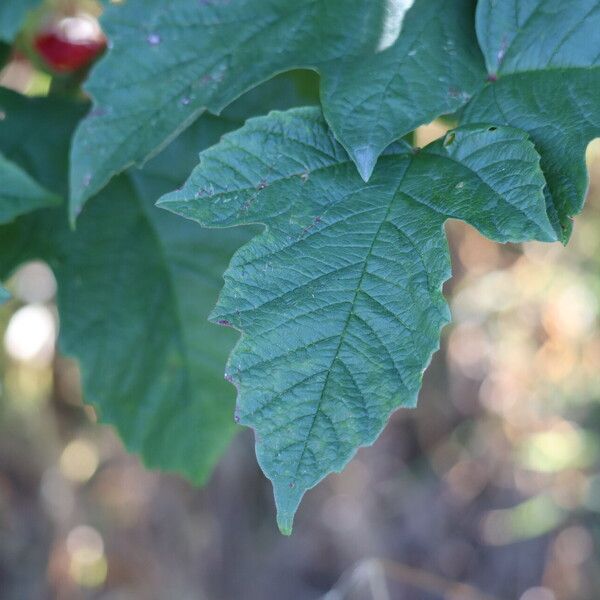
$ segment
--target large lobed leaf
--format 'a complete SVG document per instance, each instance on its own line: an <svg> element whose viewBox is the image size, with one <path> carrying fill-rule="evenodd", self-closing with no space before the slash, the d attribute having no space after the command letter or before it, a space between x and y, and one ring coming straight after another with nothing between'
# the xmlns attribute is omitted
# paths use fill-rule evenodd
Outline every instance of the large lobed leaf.
<svg viewBox="0 0 600 600"><path fill-rule="evenodd" d="M115 426L128 449L140 454L146 465L182 473L196 483L204 481L234 432L233 395L222 376L222 369L236 336L207 322L206 318L221 284L221 275L234 249L248 237L242 231L224 235L201 231L177 217L162 214L152 204L159 194L177 183L177 179L150 168L146 173L122 175L90 202L80 218L76 232L70 230L64 210L41 211L0 230L1 268L4 275L23 261L38 258L49 262L58 281L58 305L61 318L60 349L80 362L85 400L96 407L101 421Z"/></svg>
<svg viewBox="0 0 600 600"><path fill-rule="evenodd" d="M120 177L89 203L74 232L69 228L66 213L62 208L37 212L17 220L15 224L0 228L0 270L4 276L24 261L41 258L50 264L58 280L58 308L61 316L60 350L79 359L85 399L97 408L101 420L116 427L129 450L140 453L147 465L183 473L196 482L204 481L234 432L233 395L222 377L222 368L236 335L209 324L206 319L220 285L222 273L234 249L247 238L243 231L224 236L202 231L152 206L160 194L180 183L191 168L195 150L214 141L238 122L210 119L199 122L141 172L131 172ZM51 164L52 153L66 144L82 109L73 103L50 99L29 100L5 90L0 96L7 117L0 125L0 147L36 177L54 189L65 189L67 151L60 154L65 164ZM50 132L41 127L34 146L27 137L27 127L37 116L54 117Z"/></svg>
<svg viewBox="0 0 600 600"><path fill-rule="evenodd" d="M64 209L40 210L0 229L0 274L4 277L20 264L33 258L48 261L58 280L58 303L61 319L60 348L80 361L85 399L96 407L103 422L115 425L129 450L139 452L148 465L183 473L196 482L204 481L235 430L233 389L223 379L223 365L237 335L207 322L207 315L215 302L222 275L234 250L249 238L245 231L209 232L154 207L154 202L161 194L182 183L194 164L198 149L216 142L222 133L238 126L245 116L272 106L287 106L300 100L293 80L280 78L230 108L226 118L207 116L190 128L141 171L130 171L117 179L87 205L74 232L69 227ZM53 98L31 99L0 89L0 108L6 116L0 123L0 150L44 185L62 194L65 190L69 136L86 107Z"/></svg>
<svg viewBox="0 0 600 600"><path fill-rule="evenodd" d="M294 514L304 493L330 472L342 469L359 446L374 442L394 408L415 405L423 372L439 342L440 329L450 317L440 288L451 272L443 224L447 218L463 219L491 238L502 242L532 239L556 239L544 208L544 181L536 152L524 133L512 128L478 127L458 129L417 153L401 142L384 154L368 183L364 182L316 109L299 109L252 120L201 155L201 162L183 188L161 199L159 205L209 227L226 227L250 223L265 223L266 231L236 253L225 277L225 286L211 319L244 332L228 363L227 376L239 389L237 412L240 422L256 429L257 456L263 470L273 482L281 531L290 533Z"/></svg>
<svg viewBox="0 0 600 600"><path fill-rule="evenodd" d="M71 177L71 213L74 218L86 199L96 193L114 175L134 163L142 163L207 109L217 113L246 90L282 71L296 67L315 68L321 73L322 100L326 116L338 138L346 148L367 180L381 151L391 142L442 113L453 112L484 84L485 71L474 33L473 0L415 0L385 0L232 0L225 2L186 0L130 0L108 7L102 22L111 43L107 56L96 66L86 87L95 101L94 108L75 135Z"/></svg>
<svg viewBox="0 0 600 600"><path fill-rule="evenodd" d="M571 217L579 213L583 205L587 188L587 172L585 162L585 149L590 140L600 135L600 0L578 0L572 3L561 0L480 0L477 9L477 33L491 81L467 106L463 118L464 123L490 122L518 127L528 132L541 155L541 163L548 183L547 194L548 211L557 232L565 243L569 239L572 228Z"/></svg>

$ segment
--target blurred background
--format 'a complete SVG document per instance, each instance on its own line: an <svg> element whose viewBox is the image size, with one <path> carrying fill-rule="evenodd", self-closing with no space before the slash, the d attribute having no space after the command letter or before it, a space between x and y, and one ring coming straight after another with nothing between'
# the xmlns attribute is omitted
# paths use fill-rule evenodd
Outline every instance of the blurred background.
<svg viewBox="0 0 600 600"><path fill-rule="evenodd" d="M239 434L204 489L195 489L179 477L147 471L136 457L126 454L112 428L96 425L94 412L81 401L77 365L54 351L59 324L54 300L57 287L50 269L42 263L25 264L8 283L14 298L0 309L0 599L5 600L166 600L280 600L494 600L595 600L600 595L600 260L600 139L587 148L591 182L588 201L568 247L553 245L500 246L487 241L466 225L448 223L455 277L446 286L454 323L445 329L441 348L427 372L417 411L398 410L375 446L361 450L342 475L333 475L304 498L291 539L278 534L270 486L256 466L251 431ZM23 55L16 55L0 76L0 83L30 94L47 94L53 80ZM444 133L445 126L439 121L416 132L419 146ZM104 47L92 12L87 16L98 49Z"/></svg>

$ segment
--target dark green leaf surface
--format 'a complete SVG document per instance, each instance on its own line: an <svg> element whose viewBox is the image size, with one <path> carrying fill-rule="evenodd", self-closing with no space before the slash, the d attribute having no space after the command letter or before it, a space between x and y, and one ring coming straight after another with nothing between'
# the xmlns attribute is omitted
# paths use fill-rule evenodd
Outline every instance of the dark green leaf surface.
<svg viewBox="0 0 600 600"><path fill-rule="evenodd" d="M0 3L0 39L8 42L12 41L20 29L28 12L40 4L40 0L2 0Z"/></svg>
<svg viewBox="0 0 600 600"><path fill-rule="evenodd" d="M485 79L480 53L473 33L474 3L469 0L417 0L405 16L404 11L413 3L409 0L386 1L387 8L376 50L325 65L320 69L323 77L322 101L325 117L335 133L336 137L346 149L364 179L368 180L379 156L388 145L423 124L431 121L440 115L454 112L468 101L473 93L481 88Z"/></svg>
<svg viewBox="0 0 600 600"><path fill-rule="evenodd" d="M282 71L297 67L318 69L322 77L322 98L326 114L340 142L345 146L367 180L379 154L388 144L421 124L463 105L484 83L485 71L474 33L472 0L417 0L407 13L410 2L403 0L232 0L225 2L131 0L108 8L102 23L112 44L105 58L97 65L86 87L95 101L94 109L77 132L72 157L71 187L72 215L114 175L133 163L141 163L207 109L217 113L244 91Z"/></svg>
<svg viewBox="0 0 600 600"><path fill-rule="evenodd" d="M263 470L273 482L281 531L289 534L294 514L305 491L332 471L340 471L360 446L374 442L394 408L415 406L423 372L439 342L440 329L450 317L440 288L451 272L443 224L447 218L462 218L496 241L556 238L544 209L543 179L537 154L523 132L510 128L468 128L456 131L417 153L401 142L382 157L368 184L364 182L316 109L298 109L253 120L201 155L201 162L182 190L162 198L160 205L209 227L226 227L249 223L265 223L266 231L236 253L225 277L225 286L211 319L244 332L228 363L227 376L238 386L238 414L240 422L256 429L257 456Z"/></svg>
<svg viewBox="0 0 600 600"><path fill-rule="evenodd" d="M19 167L0 154L0 224L8 223L21 215L46 206L60 203L60 199L43 188Z"/></svg>
<svg viewBox="0 0 600 600"><path fill-rule="evenodd" d="M233 392L221 374L236 334L210 324L205 320L221 285L221 275L234 249L247 238L242 231L224 235L202 230L152 206L158 195L180 182L188 168L185 157L194 157L191 148L206 144L206 124L201 123L140 173L132 173L119 177L97 197L92 200L80 218L76 233L70 230L65 213L59 209L39 212L0 230L1 265L4 275L19 263L36 257L48 261L58 280L58 302L61 319L60 346L63 352L80 360L85 399L98 409L101 421L115 425L129 450L139 452L147 465L180 472L197 482L203 481L233 434Z"/></svg>
<svg viewBox="0 0 600 600"><path fill-rule="evenodd" d="M0 68L1 70L8 61L11 53L11 46L0 41Z"/></svg>
<svg viewBox="0 0 600 600"><path fill-rule="evenodd" d="M216 299L222 273L234 249L246 239L243 232L227 232L226 236L204 231L152 206L159 193L175 184L175 179L150 171L145 174L121 176L90 202L72 233L63 210L43 211L0 230L3 273L24 260L40 258L50 263L58 282L58 304L61 317L60 346L62 352L79 360L85 399L97 409L102 422L115 425L128 450L139 453L147 465L182 473L197 483L204 481L234 432L232 388L223 380L223 365L236 337L234 333L207 323L207 316Z"/></svg>
<svg viewBox="0 0 600 600"><path fill-rule="evenodd" d="M17 165L42 186L66 199L68 191L67 179L70 138L77 123L85 113L87 106L53 98L30 98L0 87L0 150L6 158Z"/></svg>
<svg viewBox="0 0 600 600"><path fill-rule="evenodd" d="M579 0L570 3L563 0L479 0L477 12L477 33L491 80L482 92L474 98L465 111L463 122L490 122L518 127L529 133L542 157L542 165L548 184L547 195L548 211L556 230L564 242L568 240L572 228L571 217L581 211L588 184L584 150L591 139L600 135L600 0Z"/></svg>
<svg viewBox="0 0 600 600"><path fill-rule="evenodd" d="M249 115L273 106L287 106L300 101L293 77L284 76L274 80L231 106L224 117L204 116L141 171L132 170L117 179L85 207L74 233L69 227L64 209L39 211L0 229L0 273L3 277L24 261L40 258L48 262L56 273L61 321L60 348L80 360L85 400L97 407L101 421L115 425L129 450L139 452L148 465L182 473L197 483L204 480L235 430L233 415L234 389L223 380L223 369L236 333L212 325L206 320L222 282L222 275L234 250L249 238L243 230L209 232L153 206L159 195L182 183L196 163L198 150L216 142L223 133L236 127ZM0 106L7 116L0 124L0 148L51 189L64 190L67 170L66 150L71 132L83 108L70 102L48 98L32 100L11 92L1 91Z"/></svg>

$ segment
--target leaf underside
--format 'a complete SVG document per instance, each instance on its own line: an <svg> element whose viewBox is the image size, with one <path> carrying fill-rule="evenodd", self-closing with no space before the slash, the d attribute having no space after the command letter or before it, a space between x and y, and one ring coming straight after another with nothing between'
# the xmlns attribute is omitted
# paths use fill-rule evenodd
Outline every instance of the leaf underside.
<svg viewBox="0 0 600 600"><path fill-rule="evenodd" d="M224 137L218 145L201 154L201 162L183 188L161 199L159 205L211 228L263 222L267 230L236 253L225 276L225 285L211 319L241 330L244 334L228 362L227 375L238 387L237 413L241 423L256 429L257 456L263 470L273 482L281 531L288 533L302 495L330 472L341 470L359 447L374 442L394 408L415 405L424 369L438 346L440 330L450 317L440 288L451 272L443 224L447 218L462 218L496 241L556 238L544 208L543 181L538 155L524 133L511 128L477 127L460 129L417 153L404 143L396 144L382 157L368 184L359 177L348 155L329 130L318 109L297 109L248 121L243 128Z"/></svg>

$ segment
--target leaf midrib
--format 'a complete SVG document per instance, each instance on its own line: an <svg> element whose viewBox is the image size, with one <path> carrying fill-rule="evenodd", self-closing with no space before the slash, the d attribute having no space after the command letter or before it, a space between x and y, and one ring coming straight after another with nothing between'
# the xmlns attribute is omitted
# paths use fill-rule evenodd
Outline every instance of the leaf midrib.
<svg viewBox="0 0 600 600"><path fill-rule="evenodd" d="M295 471L293 477L293 484L297 483L299 469L302 464L308 445L310 439L327 390L334 365L339 356L351 319L355 314L354 310L359 293L362 291L362 284L367 271L370 257L384 225L388 220L401 185L412 161L411 159L407 164L403 173L399 180L396 190L391 194L389 203L385 214L375 234L364 259L364 263L356 287L354 295L350 303L350 308L342 330L340 334L340 338L329 367L327 371L319 399L307 433L305 437L304 442L300 456L297 462Z"/></svg>

